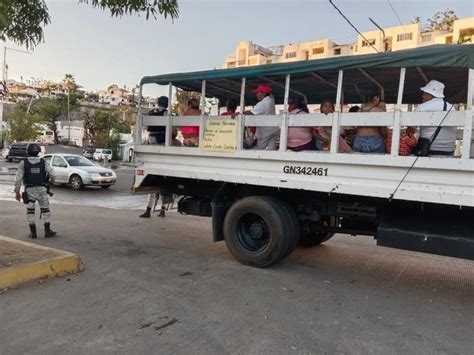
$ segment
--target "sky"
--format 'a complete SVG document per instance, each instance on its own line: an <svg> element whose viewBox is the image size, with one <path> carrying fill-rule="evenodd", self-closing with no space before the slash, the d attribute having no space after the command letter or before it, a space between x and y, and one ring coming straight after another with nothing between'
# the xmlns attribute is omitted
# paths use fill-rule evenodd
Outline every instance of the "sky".
<svg viewBox="0 0 474 355"><path fill-rule="evenodd" d="M79 4L77 0L46 0L50 13L52 23L45 28L45 41L37 46L30 54L7 51L8 77L19 81L21 76L25 80L32 77L60 81L66 73L72 73L78 83L88 90L101 90L112 84L129 87L138 83L143 76L219 68L223 65L226 55L233 54L237 41L250 40L264 46L271 46L329 38L338 43L356 41L356 33L326 0L178 0L180 7L180 17L175 20L161 18L146 20L144 16L127 16L120 18L111 18L108 12L93 8L90 4ZM368 18L372 18L382 27L399 26L398 19L390 7L389 2L384 0L333 0L361 32L374 29ZM474 16L474 6L472 0L452 0L448 1L426 0L399 1L391 0L392 5L403 23L409 23L417 16L425 20L436 12L450 8L461 18ZM19 48L10 42L6 42L9 48ZM149 94L157 94L153 89Z"/></svg>

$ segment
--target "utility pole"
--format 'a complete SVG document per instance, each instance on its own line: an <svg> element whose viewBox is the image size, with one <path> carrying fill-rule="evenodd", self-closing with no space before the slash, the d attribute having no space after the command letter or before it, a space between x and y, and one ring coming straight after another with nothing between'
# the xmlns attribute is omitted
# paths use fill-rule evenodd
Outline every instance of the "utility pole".
<svg viewBox="0 0 474 355"><path fill-rule="evenodd" d="M23 53L29 54L33 54L32 53L27 51L10 48L5 45L4 48L3 62L2 69L3 69L2 78L3 82L6 86L7 74L7 61L6 63L7 50Z"/></svg>
<svg viewBox="0 0 474 355"><path fill-rule="evenodd" d="M67 96L67 107L68 125L68 145L70 145L71 133L71 127L70 110L70 91L68 87Z"/></svg>

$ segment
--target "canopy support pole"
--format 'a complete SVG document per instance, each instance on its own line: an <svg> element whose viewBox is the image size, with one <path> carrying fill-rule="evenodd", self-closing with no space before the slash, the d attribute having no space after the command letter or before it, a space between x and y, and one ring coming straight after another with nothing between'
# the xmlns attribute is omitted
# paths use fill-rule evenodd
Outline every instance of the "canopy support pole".
<svg viewBox="0 0 474 355"><path fill-rule="evenodd" d="M324 83L332 87L337 89L337 85L330 82L321 76L314 72L310 72L311 75L319 80Z"/></svg>
<svg viewBox="0 0 474 355"><path fill-rule="evenodd" d="M242 150L243 148L245 129L245 118L244 114L245 108L245 100L246 78L244 77L241 81L240 107L240 113L237 118L238 125L237 130L237 150Z"/></svg>
<svg viewBox="0 0 474 355"><path fill-rule="evenodd" d="M199 125L199 147L202 148L203 144L204 132L206 124L205 123L206 118L205 114L206 102L205 93L206 95L206 80L202 80L201 97L201 115Z"/></svg>
<svg viewBox="0 0 474 355"><path fill-rule="evenodd" d="M238 97L240 97L240 93L238 92L233 91L228 89L218 87L214 85L207 83L206 82L206 86L210 88L214 88L214 89L229 93L230 94L234 95Z"/></svg>
<svg viewBox="0 0 474 355"><path fill-rule="evenodd" d="M371 81L379 88L381 96L381 101L384 101L384 87L374 78L365 70L361 68L359 68L359 71Z"/></svg>
<svg viewBox="0 0 474 355"><path fill-rule="evenodd" d="M288 122L289 118L288 105L289 98L290 82L290 75L286 75L285 87L284 98L284 114L283 112L280 128L280 137L279 150L282 151L286 151L287 149L288 131Z"/></svg>
<svg viewBox="0 0 474 355"><path fill-rule="evenodd" d="M399 156L399 148L401 124L401 108L403 96L405 79L406 72L406 68L400 68L400 75L398 92L397 101L394 112L393 129L392 134L391 151L391 155L395 157Z"/></svg>
<svg viewBox="0 0 474 355"><path fill-rule="evenodd" d="M172 84L171 81L168 85L168 115L166 123L165 138L165 146L168 147L172 145L172 132L173 128L172 123L172 117L171 113L172 107Z"/></svg>
<svg viewBox="0 0 474 355"><path fill-rule="evenodd" d="M135 131L135 145L141 145L142 143L142 136L143 118L141 112L142 97L143 87L140 83L139 90L137 116L136 120Z"/></svg>
<svg viewBox="0 0 474 355"><path fill-rule="evenodd" d="M422 69L421 67L416 67L417 70L420 75L425 82L426 85L429 81L428 77L426 75Z"/></svg>
<svg viewBox="0 0 474 355"><path fill-rule="evenodd" d="M343 70L339 70L338 77L337 93L335 107L335 112L331 115L333 115L332 131L331 139L330 152L333 153L337 153L338 151L340 131L341 102L342 92Z"/></svg>
<svg viewBox="0 0 474 355"><path fill-rule="evenodd" d="M466 114L463 133L462 152L461 159L469 159L471 155L472 145L473 112L474 88L474 69L470 68L468 75L467 103L465 114Z"/></svg>
<svg viewBox="0 0 474 355"><path fill-rule="evenodd" d="M283 85L279 83L278 82L263 76L262 75L262 79L271 83L272 84L281 88L285 88L285 85ZM298 95L302 96L306 103L308 102L307 96L303 93L296 90L290 89L290 92L294 93Z"/></svg>

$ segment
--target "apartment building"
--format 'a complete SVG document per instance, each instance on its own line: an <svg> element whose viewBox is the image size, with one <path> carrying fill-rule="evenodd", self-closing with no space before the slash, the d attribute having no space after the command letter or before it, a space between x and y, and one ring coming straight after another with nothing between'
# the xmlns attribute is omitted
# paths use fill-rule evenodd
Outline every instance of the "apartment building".
<svg viewBox="0 0 474 355"><path fill-rule="evenodd" d="M364 32L357 36L357 42L345 44L338 44L329 39L325 39L295 44L282 45L266 48L250 41L242 41L237 43L235 53L227 56L223 68L229 68L308 60L318 59L337 56L370 54L375 53L375 49L379 52L395 51L437 44L450 44L462 42L474 43L474 16L454 21L452 32L440 31L424 31L420 24L410 24L388 28L382 30L378 29Z"/></svg>

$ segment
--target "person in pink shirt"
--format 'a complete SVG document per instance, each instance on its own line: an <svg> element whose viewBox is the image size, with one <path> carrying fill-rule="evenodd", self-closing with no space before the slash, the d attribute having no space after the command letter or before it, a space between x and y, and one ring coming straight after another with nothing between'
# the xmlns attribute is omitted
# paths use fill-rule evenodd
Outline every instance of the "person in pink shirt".
<svg viewBox="0 0 474 355"><path fill-rule="evenodd" d="M314 150L315 148L313 141L313 127L305 126L307 127L288 127L288 138L287 145L288 149L293 151ZM303 99L299 96L289 97L288 106L289 114L293 115L300 114L305 114L309 113L307 106Z"/></svg>
<svg viewBox="0 0 474 355"><path fill-rule="evenodd" d="M182 126L181 129L181 133L183 137L183 145L186 146L197 147L199 144L199 126ZM193 98L188 101L188 105L186 109L182 112L181 116L200 116L201 112L199 108L199 102L197 98Z"/></svg>

